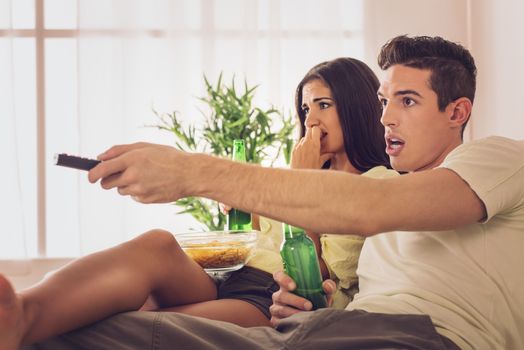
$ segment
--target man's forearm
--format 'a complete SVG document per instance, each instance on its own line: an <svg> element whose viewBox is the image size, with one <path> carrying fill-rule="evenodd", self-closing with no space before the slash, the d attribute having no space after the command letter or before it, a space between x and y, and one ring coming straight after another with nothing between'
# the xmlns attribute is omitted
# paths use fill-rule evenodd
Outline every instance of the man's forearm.
<svg viewBox="0 0 524 350"><path fill-rule="evenodd" d="M360 177L339 172L320 170L295 170L268 168L237 163L201 154L193 154L191 158L190 195L210 198L224 203L230 206L265 216L316 232L345 233L355 233L366 234L370 227L361 226L363 222L356 218L359 214L355 201L349 200L349 192L361 186L366 185L358 181Z"/></svg>
<svg viewBox="0 0 524 350"><path fill-rule="evenodd" d="M193 169L194 178L192 182L197 184L191 195L208 197L246 211L256 213L315 232L369 235L396 230L414 231L423 230L439 231L461 226L481 220L485 215L485 208L477 196L458 175L448 169L440 169L411 174L391 179L374 179L337 171L275 169L237 163L204 155L193 155L193 163L197 164Z"/></svg>

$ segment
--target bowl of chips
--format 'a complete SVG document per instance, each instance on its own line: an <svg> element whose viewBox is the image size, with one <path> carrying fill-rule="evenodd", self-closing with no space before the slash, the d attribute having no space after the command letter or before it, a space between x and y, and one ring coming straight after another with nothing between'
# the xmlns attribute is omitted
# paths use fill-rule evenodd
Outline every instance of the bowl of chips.
<svg viewBox="0 0 524 350"><path fill-rule="evenodd" d="M200 265L207 272L224 272L237 270L244 266L252 255L257 241L257 235L258 231L211 231L209 232L200 232L176 234L175 236L180 245L187 255Z"/></svg>

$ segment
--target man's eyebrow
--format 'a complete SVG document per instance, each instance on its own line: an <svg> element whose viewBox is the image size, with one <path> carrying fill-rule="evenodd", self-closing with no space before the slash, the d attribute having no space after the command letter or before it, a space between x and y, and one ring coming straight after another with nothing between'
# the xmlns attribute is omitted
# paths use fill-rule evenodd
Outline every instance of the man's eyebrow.
<svg viewBox="0 0 524 350"><path fill-rule="evenodd" d="M412 94L417 96L421 98L424 98L421 94L414 90L399 90L401 91L396 91L394 94L394 96L402 96ZM384 97L384 96L381 91L377 91L377 95L380 97Z"/></svg>
<svg viewBox="0 0 524 350"><path fill-rule="evenodd" d="M398 90L400 91L396 91L394 95L396 96L411 95L409 94L415 95L421 98L423 98L423 96L421 94L414 90Z"/></svg>

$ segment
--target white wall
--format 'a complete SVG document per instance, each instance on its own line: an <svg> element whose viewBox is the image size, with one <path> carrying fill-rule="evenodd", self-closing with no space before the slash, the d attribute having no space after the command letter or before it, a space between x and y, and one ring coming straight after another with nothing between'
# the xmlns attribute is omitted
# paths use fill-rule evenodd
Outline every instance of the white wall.
<svg viewBox="0 0 524 350"><path fill-rule="evenodd" d="M524 114L521 105L524 101L524 40L522 36L524 32L524 0L471 0L471 50L476 60L478 71L477 90L474 113L474 122L471 129L473 138L477 138L493 134L502 135L518 139L524 139Z"/></svg>
<svg viewBox="0 0 524 350"><path fill-rule="evenodd" d="M441 36L445 38L468 46L467 13L467 0L364 0L364 13L365 17L364 26L366 62L378 71L379 69L376 63L376 59L382 45L395 36L404 34L415 35Z"/></svg>
<svg viewBox="0 0 524 350"><path fill-rule="evenodd" d="M376 58L380 48L387 40L399 34L418 35L438 35L461 44L470 49L476 61L478 72L477 91L472 118L466 137L474 139L496 134L524 140L524 116L518 103L524 100L524 90L522 86L524 79L524 41L521 36L524 31L524 22L522 18L524 11L524 1L518 0L365 0L365 10L364 33L366 40L365 59L380 77L381 73L376 63Z"/></svg>
<svg viewBox="0 0 524 350"><path fill-rule="evenodd" d="M49 272L57 269L71 261L71 259L63 258L48 258L44 259L34 259L24 260L4 261L0 261L0 272L10 271L7 275L12 284L14 285L15 289L20 290L33 285L42 279Z"/></svg>

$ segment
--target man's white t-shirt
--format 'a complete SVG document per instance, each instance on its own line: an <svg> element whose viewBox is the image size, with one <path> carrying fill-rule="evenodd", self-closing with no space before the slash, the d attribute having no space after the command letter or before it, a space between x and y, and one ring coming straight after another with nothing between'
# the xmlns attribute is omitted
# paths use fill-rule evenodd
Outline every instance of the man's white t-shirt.
<svg viewBox="0 0 524 350"><path fill-rule="evenodd" d="M469 225L455 230L432 232L395 232L376 235L367 239L362 250L358 270L360 291L346 309L361 309L366 311L393 314L425 314L430 316L439 334L449 338L462 349L524 349L524 141L516 141L500 137L491 137L459 146L448 155L440 167L454 171L469 185L486 206L487 216L484 222Z"/></svg>

